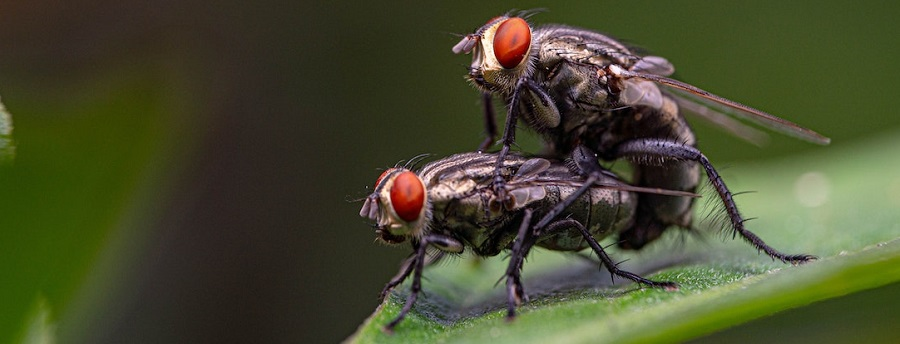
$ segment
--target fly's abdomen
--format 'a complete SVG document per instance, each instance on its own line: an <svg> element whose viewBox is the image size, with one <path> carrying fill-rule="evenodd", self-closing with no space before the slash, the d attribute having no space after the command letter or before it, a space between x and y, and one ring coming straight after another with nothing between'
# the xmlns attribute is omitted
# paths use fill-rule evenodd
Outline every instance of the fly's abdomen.
<svg viewBox="0 0 900 344"><path fill-rule="evenodd" d="M572 203L558 218L563 219L573 219L583 224L594 238L599 241L612 234L621 232L629 228L634 222L637 200L633 193L598 186L591 189ZM577 228L571 227L560 227L554 229L538 242L539 246L553 250L566 251L579 251L589 246ZM556 186L547 186L548 192L547 202L555 204L565 199L575 192L578 186L558 185Z"/></svg>
<svg viewBox="0 0 900 344"><path fill-rule="evenodd" d="M652 194L639 194L640 204L637 213L637 224L621 235L620 247L638 249L657 238L669 227L674 226L685 228L691 227L693 198L681 197L674 197ZM669 97L663 97L663 107L656 109L641 107L634 107L624 120L622 125L636 128L634 138L658 138L694 146L696 141L694 134L679 111L675 101ZM633 185L654 187L671 190L694 192L699 184L700 172L696 162L657 158L650 156L634 162Z"/></svg>

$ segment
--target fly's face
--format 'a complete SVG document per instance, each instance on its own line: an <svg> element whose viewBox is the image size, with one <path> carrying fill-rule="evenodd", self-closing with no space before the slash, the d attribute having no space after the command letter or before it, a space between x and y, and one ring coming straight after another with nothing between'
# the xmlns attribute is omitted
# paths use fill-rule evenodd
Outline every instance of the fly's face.
<svg viewBox="0 0 900 344"><path fill-rule="evenodd" d="M376 181L375 190L366 200L361 210L360 215L376 221L379 238L389 243L399 243L410 237L420 238L426 231L429 217L429 200L425 185L419 177L411 171L401 168L393 168L385 171Z"/></svg>
<svg viewBox="0 0 900 344"><path fill-rule="evenodd" d="M532 31L530 26L523 18L517 17L501 16L492 19L474 33L466 36L453 48L453 53L473 53L473 61L467 78L483 91L509 93L516 87L517 82L520 78L529 76L533 70L533 52L537 50L532 48Z"/></svg>

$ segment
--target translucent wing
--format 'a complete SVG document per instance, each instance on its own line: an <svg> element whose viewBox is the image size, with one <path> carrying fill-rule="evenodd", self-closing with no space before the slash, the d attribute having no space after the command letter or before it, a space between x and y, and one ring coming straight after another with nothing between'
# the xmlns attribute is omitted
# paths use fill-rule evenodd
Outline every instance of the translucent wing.
<svg viewBox="0 0 900 344"><path fill-rule="evenodd" d="M718 96L686 83L658 75L624 70L620 68L614 68L612 72L625 79L642 79L666 86L671 91L688 100L712 109L720 113L749 121L761 126L783 134L791 136L814 143L824 145L830 143L830 139L809 129L800 126L794 123L740 103Z"/></svg>
<svg viewBox="0 0 900 344"><path fill-rule="evenodd" d="M644 187L634 186L626 184L606 183L596 183L596 187L601 187L618 190L635 192L649 194L653 194L697 198L701 197L700 195L692 192L673 190L658 188Z"/></svg>
<svg viewBox="0 0 900 344"><path fill-rule="evenodd" d="M672 96L682 113L691 114L716 126L735 136L758 146L764 145L768 140L768 134L747 125L709 107L690 100L685 99L679 93ZM663 96L659 85L653 82L641 79L631 79L623 82L624 87L619 97L620 104L627 105L640 105L658 109L663 106Z"/></svg>
<svg viewBox="0 0 900 344"><path fill-rule="evenodd" d="M687 114L692 115L718 127L735 136L751 143L757 146L763 146L769 141L769 135L762 131L758 130L732 118L732 117L717 111L709 107L687 99L679 95L673 98L678 105L680 110Z"/></svg>
<svg viewBox="0 0 900 344"><path fill-rule="evenodd" d="M663 104L663 98L659 88L655 83L644 80L637 79L635 80L626 80L622 93L619 96L619 100L622 104L629 105L641 105L650 107L656 109L660 109Z"/></svg>
<svg viewBox="0 0 900 344"><path fill-rule="evenodd" d="M513 177L513 179L527 179L533 177L535 177L542 172L546 171L551 165L551 164L548 160L540 158L533 158L526 161L521 165L516 173Z"/></svg>
<svg viewBox="0 0 900 344"><path fill-rule="evenodd" d="M663 76L671 76L674 72L674 67L666 58L655 56L643 56L631 69L632 71L653 74Z"/></svg>
<svg viewBox="0 0 900 344"><path fill-rule="evenodd" d="M658 188L634 186L619 182L596 182L595 187L612 189L616 190L652 194L697 198L702 196L692 192L673 190ZM543 188L544 185L565 185L577 187L583 185L583 179L564 179L541 177L538 177L523 181L512 180L507 184L512 189L528 189L536 187Z"/></svg>

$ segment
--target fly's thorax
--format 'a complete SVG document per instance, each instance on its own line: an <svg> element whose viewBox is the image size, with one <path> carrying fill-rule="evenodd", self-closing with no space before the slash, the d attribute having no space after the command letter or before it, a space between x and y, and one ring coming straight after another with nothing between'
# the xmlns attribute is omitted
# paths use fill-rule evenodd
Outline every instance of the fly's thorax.
<svg viewBox="0 0 900 344"><path fill-rule="evenodd" d="M601 68L611 64L616 64L628 69L642 59L620 42L608 36L586 29L557 24L541 25L533 30L534 41L539 48L538 63L542 68L547 68L563 60L572 61Z"/></svg>
<svg viewBox="0 0 900 344"><path fill-rule="evenodd" d="M604 159L614 158L608 155L616 146L626 141L644 138L657 138L675 141L692 146L696 145L696 138L691 128L682 114L676 101L667 94L655 94L654 106L636 105L616 108L612 105L605 105L616 110L600 111L589 106L585 103L561 103L560 110L568 116L562 117L562 123L557 129L546 136L558 154L565 154L577 144L582 144L598 153ZM648 87L658 91L657 85L646 84L637 87Z"/></svg>
<svg viewBox="0 0 900 344"><path fill-rule="evenodd" d="M504 216L503 212L513 210L518 199L527 203L528 199L539 192L530 192L524 188L508 187L509 199L506 206L500 204L492 187L496 158L495 154L468 153L458 155L430 164L423 169L421 174L425 180L434 215L434 221L451 227L463 223L473 224L484 223L492 223L500 217ZM502 178L513 181L512 174L520 169L528 159L515 155L509 155L499 172Z"/></svg>
<svg viewBox="0 0 900 344"><path fill-rule="evenodd" d="M462 174L456 176L462 178L441 178L440 182L429 185L429 196L432 203L444 204L460 199L467 198L478 193L479 185L474 179L468 178Z"/></svg>
<svg viewBox="0 0 900 344"><path fill-rule="evenodd" d="M499 172L501 177L507 181L506 188L508 199L501 202L491 186L494 176L497 154L463 153L430 163L419 172L429 190L429 196L432 212L430 230L442 232L457 238L478 255L487 256L496 255L508 246L517 233L518 227L517 219L521 219L524 208L532 206L546 196L546 190L539 180L550 178L554 180L575 178L564 164L553 164L547 160L539 158L528 158L513 154L507 156Z"/></svg>
<svg viewBox="0 0 900 344"><path fill-rule="evenodd" d="M569 63L561 63L546 74L546 81L547 91L555 101L557 109L561 115L561 124L560 129L564 133L570 133L575 127L587 125L609 115L609 109L613 108L616 101L614 95L610 94L607 86L602 80L598 79L595 69L589 66Z"/></svg>
<svg viewBox="0 0 900 344"><path fill-rule="evenodd" d="M519 213L514 210L509 210L493 206L495 202L495 196L490 185L490 179L475 179L462 177L462 179L444 178L444 182L437 184L431 189L432 205L431 229L449 234L465 243L476 254L482 256L493 256L503 250L512 240L515 234L515 230L510 230L510 225ZM459 178L463 176L459 174L452 174Z"/></svg>
<svg viewBox="0 0 900 344"><path fill-rule="evenodd" d="M489 189L479 189L478 193L463 195L453 198L445 198L443 202L434 203L432 222L434 226L433 230L445 232L458 238L480 255L487 255L486 252L493 251L487 246L495 246L490 242L496 231L502 230L509 222L511 213L495 213L488 210Z"/></svg>

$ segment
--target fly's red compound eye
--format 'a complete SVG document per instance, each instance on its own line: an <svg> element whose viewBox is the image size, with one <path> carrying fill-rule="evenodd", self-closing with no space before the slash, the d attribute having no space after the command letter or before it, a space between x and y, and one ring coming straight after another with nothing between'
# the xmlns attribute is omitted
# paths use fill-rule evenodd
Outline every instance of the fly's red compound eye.
<svg viewBox="0 0 900 344"><path fill-rule="evenodd" d="M394 181L390 193L391 203L396 214L405 221L410 222L417 220L424 206L425 192L423 185L415 173L408 171L399 174Z"/></svg>
<svg viewBox="0 0 900 344"><path fill-rule="evenodd" d="M374 187L377 188L385 176L386 176L397 169L395 168L390 168L386 170L377 178L375 185L374 183Z"/></svg>
<svg viewBox="0 0 900 344"><path fill-rule="evenodd" d="M524 19L515 17L506 20L500 24L493 38L493 48L495 56L499 63L505 68L510 69L519 65L523 60L528 50L531 43L531 33L529 25Z"/></svg>

